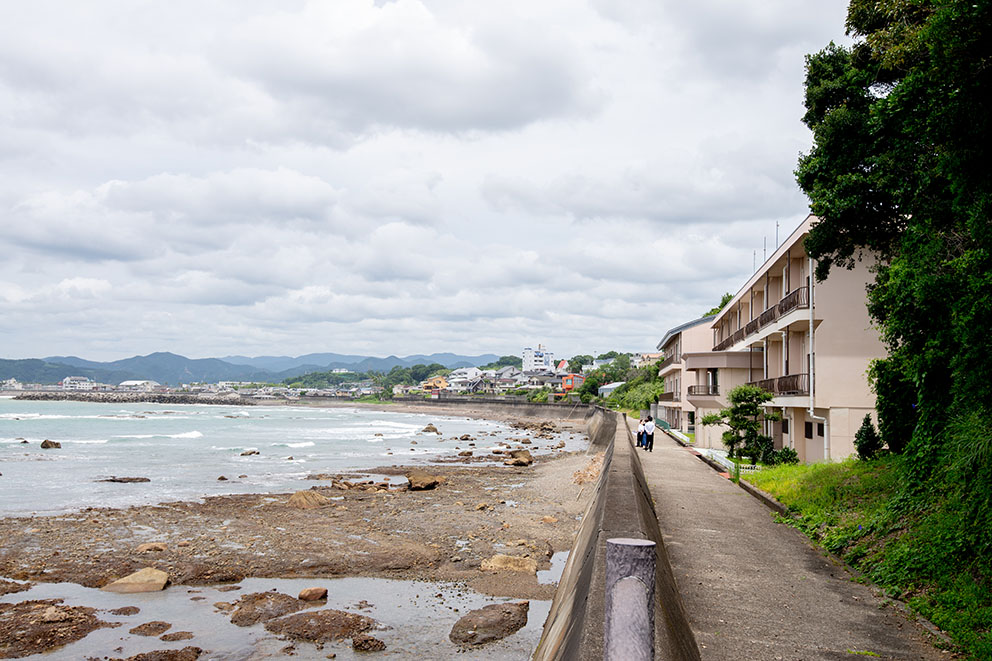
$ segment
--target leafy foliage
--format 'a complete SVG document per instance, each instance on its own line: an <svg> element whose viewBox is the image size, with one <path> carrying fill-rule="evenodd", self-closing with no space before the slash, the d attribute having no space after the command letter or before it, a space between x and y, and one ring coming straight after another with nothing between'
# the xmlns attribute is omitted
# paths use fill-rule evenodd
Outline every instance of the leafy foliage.
<svg viewBox="0 0 992 661"><path fill-rule="evenodd" d="M902 455L892 466L899 476L883 516L900 521L900 537L864 553L874 553L871 576L911 593L913 606L956 629L955 637L982 658L992 657L988 589L992 576L992 536L985 507L992 502L992 466L987 427L992 399L992 258L992 143L992 3L957 0L851 0L846 27L856 41L850 49L830 45L807 59L805 124L814 132L814 148L800 159L796 175L818 218L806 241L807 252L817 260L816 278L826 278L834 266L849 267L867 253L879 257L868 293L868 308L888 349L888 356L871 367L881 435L891 451Z"/></svg>
<svg viewBox="0 0 992 661"><path fill-rule="evenodd" d="M854 444L860 459L865 460L873 459L883 447L883 443L872 422L870 414L866 414L860 427L855 435Z"/></svg>
<svg viewBox="0 0 992 661"><path fill-rule="evenodd" d="M733 294L728 292L723 295L719 304L715 307L706 312L703 316L709 316L714 315L720 312L733 298Z"/></svg>
<svg viewBox="0 0 992 661"><path fill-rule="evenodd" d="M478 367L482 370L498 370L504 367L511 366L519 369L522 368L522 357L509 355L510 356L502 356L497 360L491 363Z"/></svg>
<svg viewBox="0 0 992 661"><path fill-rule="evenodd" d="M731 458L747 456L753 461L765 463L774 463L774 450L771 438L760 433L762 420L779 420L781 416L777 412L765 410L763 405L772 399L775 395L756 386L745 384L733 388L728 394L729 406L718 413L706 415L702 419L702 425L713 425L724 424L729 428L723 433L722 438Z"/></svg>
<svg viewBox="0 0 992 661"><path fill-rule="evenodd" d="M569 359L568 366L569 371L573 373L581 373L582 365L592 364L594 359L591 355L580 354Z"/></svg>

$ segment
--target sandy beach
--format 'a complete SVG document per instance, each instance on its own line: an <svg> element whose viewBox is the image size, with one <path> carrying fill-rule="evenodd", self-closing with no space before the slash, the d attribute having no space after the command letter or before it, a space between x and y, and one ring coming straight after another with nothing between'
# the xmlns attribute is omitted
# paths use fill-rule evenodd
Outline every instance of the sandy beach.
<svg viewBox="0 0 992 661"><path fill-rule="evenodd" d="M366 577L456 583L489 597L549 601L556 584L538 581L536 572L549 570L553 554L569 550L597 470L595 458L582 453L543 454L530 466L470 465L480 460L476 452L449 465L417 467L439 480L436 488L409 490L406 466L386 466L360 473L312 474L298 488L319 495L316 506L305 510L290 501L292 494L240 494L122 509L91 508L67 515L0 518L0 578L0 593L10 605L27 584L68 583L96 589L147 566L167 572L171 590L201 586L232 586L249 579L312 579L313 585L334 577ZM0 603L0 632L22 631L20 644L0 646L0 659L57 649L94 623L57 627L83 615L75 611L60 622L45 622L43 604L19 610ZM195 635L186 643L183 638L165 638L166 656L126 658L197 658L200 653L220 654L208 658L242 658L198 647ZM519 420L521 448L552 447L552 441L542 438L540 420ZM438 415L494 417L485 407L430 407ZM585 433L580 417L573 421L553 421L557 430ZM326 653L320 643L297 642L294 653ZM108 626L116 622L108 609L93 609L92 617ZM421 404L383 404L382 409L426 411ZM447 638L449 623L430 634L440 640ZM145 622L159 619L147 609L136 619ZM452 654L460 649L447 641Z"/></svg>

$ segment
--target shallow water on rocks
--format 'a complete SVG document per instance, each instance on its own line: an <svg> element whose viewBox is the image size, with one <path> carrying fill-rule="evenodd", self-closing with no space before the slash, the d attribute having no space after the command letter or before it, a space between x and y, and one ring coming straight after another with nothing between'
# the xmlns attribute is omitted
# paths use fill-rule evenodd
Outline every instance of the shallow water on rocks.
<svg viewBox="0 0 992 661"><path fill-rule="evenodd" d="M480 461L502 462L502 455L490 455L491 450L532 434L497 421L398 411L290 406L178 405L24 401L0 398L0 516L58 513L92 507L122 507L202 498L211 495L292 491L314 485L302 482L308 474L359 472L386 465L430 464L458 458L459 451L472 450ZM563 432L552 439L536 439L527 448L535 455L552 452L548 447L561 440L567 452L586 449L588 441ZM101 481L110 478L148 478L142 482L121 483ZM46 439L61 443L61 449L41 449L40 443ZM422 432L427 423L435 424L442 434Z"/></svg>
<svg viewBox="0 0 992 661"><path fill-rule="evenodd" d="M177 649L192 645L206 650L201 659L240 661L286 658L285 646L293 644L293 658L303 660L326 659L332 652L337 659L403 658L443 659L450 658L509 660L528 658L537 644L551 601L531 601L527 626L506 638L477 648L461 649L447 639L454 622L471 610L510 600L486 596L452 583L364 578L308 579L247 579L236 585L241 589L230 590L230 585L198 586L171 586L161 592L138 594L115 594L67 583L38 584L28 591L0 596L0 602L11 603L35 599L62 599L68 606L88 606L99 610L98 617L105 622L121 622L121 627L95 630L84 639L48 653L23 657L28 659L77 660L88 658L125 657L154 650ZM386 650L372 654L353 651L350 640L328 643L321 648L311 643L284 641L266 631L263 624L240 628L230 622L229 615L214 607L215 602L235 602L244 594L274 590L294 597L305 587L327 587L328 601L315 608L333 608L366 615L378 621L383 627L368 633L386 643ZM165 621L172 625L165 634L186 631L195 634L191 640L171 642L129 633L130 628L152 621ZM137 606L141 612L130 616L113 615L106 611L126 606Z"/></svg>

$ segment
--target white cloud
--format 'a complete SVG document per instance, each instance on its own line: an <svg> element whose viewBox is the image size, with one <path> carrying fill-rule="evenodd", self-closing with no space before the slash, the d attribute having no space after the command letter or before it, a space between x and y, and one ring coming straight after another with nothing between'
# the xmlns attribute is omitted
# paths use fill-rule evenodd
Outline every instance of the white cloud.
<svg viewBox="0 0 992 661"><path fill-rule="evenodd" d="M657 3L645 0L464 3L449 0L238 2L146 4L107 0L77 5L40 0L10 5L0 26L0 297L6 358L73 353L97 360L166 349L193 356L328 351L365 353L510 352L540 341L560 353L651 349L666 329L696 316L742 285L778 220L785 236L806 212L790 171L810 138L801 123L803 53L843 37L844 2Z"/></svg>

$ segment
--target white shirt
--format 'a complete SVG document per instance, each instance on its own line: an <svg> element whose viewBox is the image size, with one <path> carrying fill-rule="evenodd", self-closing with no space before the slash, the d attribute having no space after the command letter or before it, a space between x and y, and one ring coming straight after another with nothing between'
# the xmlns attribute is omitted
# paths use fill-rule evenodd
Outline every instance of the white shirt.
<svg viewBox="0 0 992 661"><path fill-rule="evenodd" d="M637 430L638 433L641 433L645 431L645 426L643 423L639 423Z"/></svg>
<svg viewBox="0 0 992 661"><path fill-rule="evenodd" d="M647 434L653 434L655 430L655 424L653 420L650 420L645 423L644 430Z"/></svg>

